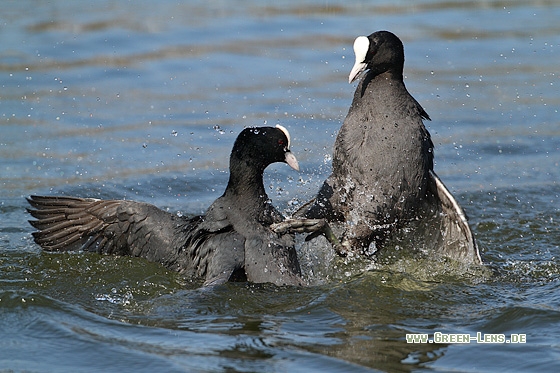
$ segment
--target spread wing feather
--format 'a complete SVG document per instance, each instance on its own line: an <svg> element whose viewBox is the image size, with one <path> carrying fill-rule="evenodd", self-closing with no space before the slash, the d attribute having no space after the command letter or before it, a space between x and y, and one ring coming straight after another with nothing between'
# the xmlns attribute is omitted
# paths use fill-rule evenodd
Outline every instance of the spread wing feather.
<svg viewBox="0 0 560 373"><path fill-rule="evenodd" d="M443 223L442 232L445 242L444 248L447 256L466 262L481 264L482 262L476 241L468 223L468 219L464 211L434 171L430 171L430 176L434 182L430 184L435 186L435 192L441 202Z"/></svg>

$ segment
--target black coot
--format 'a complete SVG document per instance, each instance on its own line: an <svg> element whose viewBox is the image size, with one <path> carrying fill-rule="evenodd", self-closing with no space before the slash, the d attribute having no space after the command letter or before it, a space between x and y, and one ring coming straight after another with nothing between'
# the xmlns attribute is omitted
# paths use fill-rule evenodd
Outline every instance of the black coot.
<svg viewBox="0 0 560 373"><path fill-rule="evenodd" d="M433 143L422 121L430 118L423 108L408 92L403 81L404 49L401 40L391 32L380 31L367 36L361 36L356 39L354 45L356 60L349 77L350 84L365 71L357 87L351 106L335 141L332 173L324 183L315 199L303 207L296 215L311 218L326 218L330 221L341 221L345 227L345 245L351 250L372 251L372 243L376 251L399 229L421 221L429 221L427 232L443 254L462 261L481 263L477 245L462 209L441 181L433 171Z"/></svg>
<svg viewBox="0 0 560 373"><path fill-rule="evenodd" d="M147 203L118 200L102 200L85 198L32 196L27 200L35 208L28 211L36 219L29 222L40 231L32 233L35 240L44 250L53 251L84 250L105 254L128 255L146 258L191 277L204 279L207 286L223 283L233 278L239 278L258 283L269 282L279 285L301 285L302 281L299 264L294 246L294 236L285 230L279 233L270 229L270 224L281 223L284 218L270 202L263 185L263 172L268 165L283 161L298 171L298 162L290 150L290 139L288 131L281 126L244 129L236 139L230 157L230 176L225 192L210 206L205 215L188 218L176 216Z"/></svg>

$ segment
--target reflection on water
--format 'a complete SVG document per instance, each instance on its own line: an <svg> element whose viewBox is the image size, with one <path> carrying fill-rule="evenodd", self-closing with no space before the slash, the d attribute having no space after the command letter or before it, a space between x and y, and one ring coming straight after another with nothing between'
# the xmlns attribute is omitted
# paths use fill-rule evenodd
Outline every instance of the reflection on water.
<svg viewBox="0 0 560 373"><path fill-rule="evenodd" d="M485 1L354 2L350 4L320 1L242 2L205 1L106 2L11 2L0 5L0 260L1 366L15 370L77 370L88 365L92 370L187 371L355 371L377 369L384 371L438 370L557 370L560 314L557 291L560 269L558 265L560 150L558 71L560 5L555 2ZM324 264L332 259L315 252L302 253L308 274L324 280L317 286L301 289L237 283L206 291L155 264L132 258L110 258L87 254L44 254L32 243L23 196L30 194L63 194L148 201L174 212L199 214L222 192L226 182L229 151L237 134L244 126L280 123L289 128L302 170L299 174L279 164L266 170L266 191L280 209L292 211L311 197L329 172L332 144L350 103L355 86L345 83L353 60L351 46L355 36L386 28L398 34L406 44L405 84L434 120L426 123L436 146L436 170L467 211L488 265L487 271L389 254L361 274L362 263L338 261L333 269ZM527 333L527 345L486 345L406 344L406 333ZM34 346L34 358L29 358L29 350L20 346Z"/></svg>

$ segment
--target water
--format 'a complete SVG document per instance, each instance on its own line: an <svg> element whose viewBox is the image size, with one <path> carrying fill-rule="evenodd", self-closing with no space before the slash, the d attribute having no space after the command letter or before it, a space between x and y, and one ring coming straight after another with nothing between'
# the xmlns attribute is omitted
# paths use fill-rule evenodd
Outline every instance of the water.
<svg viewBox="0 0 560 373"><path fill-rule="evenodd" d="M0 326L0 371L170 371L290 372L305 371L556 371L560 366L560 247L560 132L559 109L560 5L553 1L404 2L386 1L343 3L286 0L271 2L190 1L128 2L11 1L0 4ZM392 30L404 40L406 84L434 120L426 123L436 144L436 171L466 209L491 274L475 269L457 270L444 263L429 263L406 258L389 260L360 275L341 262L336 270L324 268L325 284L303 289L236 283L204 291L173 273L137 258L114 258L82 253L44 254L32 241L24 197L31 194L57 194L142 200L183 215L200 213L222 192L227 180L227 160L234 138L244 126L281 123L290 130L301 173L279 164L268 168L265 183L276 206L289 212L312 196L329 172L333 141L349 106L355 85L346 84L353 59L351 47L354 37L381 29ZM406 333L439 333L526 334L526 343L406 344Z"/></svg>

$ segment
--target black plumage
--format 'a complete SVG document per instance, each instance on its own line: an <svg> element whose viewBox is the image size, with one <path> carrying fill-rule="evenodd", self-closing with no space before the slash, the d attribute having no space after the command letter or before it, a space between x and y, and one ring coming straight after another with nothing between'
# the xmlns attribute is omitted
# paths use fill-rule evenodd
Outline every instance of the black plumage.
<svg viewBox="0 0 560 373"><path fill-rule="evenodd" d="M31 196L28 200L33 208L28 210L36 220L29 221L38 231L33 233L34 240L44 249L50 251L84 250L105 254L128 255L145 258L150 261L158 262L189 277L205 279L205 286L223 283L234 277L245 278L253 283L269 282L279 285L301 285L302 281L299 264L294 246L294 236L289 233L275 233L269 225L282 222L284 218L270 202L263 185L263 173L266 167L275 162L285 162L295 169L299 169L296 158L290 151L289 133L284 127L245 128L236 139L230 157L230 176L225 192L212 204L204 215L188 218L171 214L147 203L119 200L101 200L88 198Z"/></svg>
<svg viewBox="0 0 560 373"><path fill-rule="evenodd" d="M426 112L407 90L403 81L404 51L403 45L398 37L388 31L380 31L367 36L358 37L354 44L356 60L349 77L350 84L365 71L356 89L351 106L335 141L332 173L324 183L314 200L304 206L296 215L309 218L326 218L330 221L338 221L344 223L345 233L344 244L351 250L370 252L373 244L375 250L379 249L388 238L401 228L428 221L428 232L437 246L437 250L446 255L465 262L481 262L477 246L463 211L433 170L433 144L429 133L423 123L423 119L430 119Z"/></svg>

